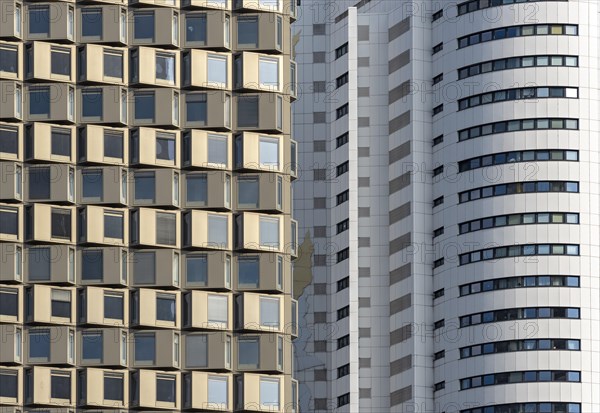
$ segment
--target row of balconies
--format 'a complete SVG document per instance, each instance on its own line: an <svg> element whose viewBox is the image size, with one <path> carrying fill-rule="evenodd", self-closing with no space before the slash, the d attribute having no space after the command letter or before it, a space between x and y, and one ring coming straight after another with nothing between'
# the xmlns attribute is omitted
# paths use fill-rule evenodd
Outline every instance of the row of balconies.
<svg viewBox="0 0 600 413"><path fill-rule="evenodd" d="M225 91L180 91L168 88L155 88L130 90L120 86L75 86L65 83L23 84L13 81L0 81L0 94L4 102L0 109L0 120L43 122L58 122L67 124L82 123L103 124L115 126L148 126L153 127L210 129L224 131L263 131L267 133L290 133L290 101L283 95L267 93L256 93L232 94Z"/></svg>
<svg viewBox="0 0 600 413"><path fill-rule="evenodd" d="M195 371L186 373L171 371L141 370L135 371L90 368L83 369L36 366L31 368L13 367L0 368L0 376L7 387L0 398L0 405L46 406L44 412L51 412L50 406L59 406L61 413L76 412L68 408L87 407L96 409L111 408L110 413L126 408L170 410L177 409L200 409L204 411L243 411L297 412L297 383L290 375L276 374L272 375L248 373L240 374ZM1 413L22 411L3 407Z"/></svg>
<svg viewBox="0 0 600 413"><path fill-rule="evenodd" d="M216 170L249 170L287 174L294 178L297 173L297 143L280 135L245 132L236 134L201 130L180 131L164 130L142 127L131 130L94 125L79 127L36 122L31 124L0 123L0 161L58 162L62 164L80 163L145 167L191 168ZM2 173L6 176L14 176L21 165L11 162L2 162ZM60 177L59 165L54 164L55 174ZM0 199L8 199L1 195Z"/></svg>
<svg viewBox="0 0 600 413"><path fill-rule="evenodd" d="M269 332L296 335L297 305L290 295L276 295L246 292L237 294L196 290L185 292L170 290L159 290L142 288L134 291L94 287L76 288L36 284L26 287L15 285L4 285L0 290L0 295L5 301L2 306L0 317L1 323L22 323L76 325L119 327L185 329Z"/></svg>
<svg viewBox="0 0 600 413"><path fill-rule="evenodd" d="M35 203L30 205L0 204L0 211L6 228L0 229L0 241L66 244L144 247L155 248L190 248L208 250L216 250L261 251L297 255L297 222L288 215L245 212L237 214L199 210L184 211L143 208L132 209L103 207L90 205L82 208Z"/></svg>
<svg viewBox="0 0 600 413"><path fill-rule="evenodd" d="M225 291L265 291L290 294L292 290L292 267L286 256L274 253L245 253L232 255L223 251L186 251L181 253L168 249L128 250L116 247L73 248L68 246L54 245L32 246L25 248L17 244L0 243L0 252L3 264L0 270L0 282L8 283L23 282L41 285L50 284L89 286L142 287L202 289Z"/></svg>
<svg viewBox="0 0 600 413"><path fill-rule="evenodd" d="M100 83L127 86L163 86L177 88L202 88L222 90L251 90L272 92L296 95L295 63L289 60L289 56L280 56L247 52L235 54L194 49L181 52L174 50L158 49L150 47L118 48L94 44L89 44L84 46L66 45L36 41L25 45L21 43L0 42L0 51L4 60L0 72L0 78L20 81L24 80L37 82L54 81L71 83L82 82ZM290 70L283 70L291 66Z"/></svg>
<svg viewBox="0 0 600 413"><path fill-rule="evenodd" d="M295 16L295 0L235 0L234 7L245 13L238 15L230 15L232 2L228 0L185 0L181 6L179 0L134 0L129 3L142 5L185 7L190 9L181 11L170 8L125 8L126 2L115 0L97 0L100 4L76 6L74 1L24 3L12 0L2 0L1 4L3 15L12 17L4 20L0 32L0 38L31 40L47 40L82 43L86 42L131 45L147 44L171 47L204 47L228 49L241 49L248 48L278 51L289 54L290 36L290 20L283 16L264 12L290 13L292 23ZM248 22L246 15L257 19L256 23ZM207 20L203 23L193 18L202 16ZM247 40L255 40L252 44Z"/></svg>

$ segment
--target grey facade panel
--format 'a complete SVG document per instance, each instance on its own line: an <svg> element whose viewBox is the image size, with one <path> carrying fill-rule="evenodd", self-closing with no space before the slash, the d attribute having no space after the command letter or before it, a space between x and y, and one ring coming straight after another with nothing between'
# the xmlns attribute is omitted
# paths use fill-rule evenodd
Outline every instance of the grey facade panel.
<svg viewBox="0 0 600 413"><path fill-rule="evenodd" d="M401 373L408 370L412 367L412 354L411 356L410 354L406 356L394 361L390 363L390 375L393 376Z"/></svg>
<svg viewBox="0 0 600 413"><path fill-rule="evenodd" d="M411 324L407 324L407 325L395 330L390 333L390 345L393 345L401 343L407 340L412 337L412 331L413 327Z"/></svg>
<svg viewBox="0 0 600 413"><path fill-rule="evenodd" d="M396 87L392 89L388 92L388 103L391 104L407 96L411 93L412 88L411 87L412 83L409 79Z"/></svg>
<svg viewBox="0 0 600 413"><path fill-rule="evenodd" d="M369 157L370 155L370 148L368 147L359 147L358 150L358 157Z"/></svg>
<svg viewBox="0 0 600 413"><path fill-rule="evenodd" d="M411 204L412 203L408 202L394 209L389 212L389 223L390 225L395 223L411 215Z"/></svg>

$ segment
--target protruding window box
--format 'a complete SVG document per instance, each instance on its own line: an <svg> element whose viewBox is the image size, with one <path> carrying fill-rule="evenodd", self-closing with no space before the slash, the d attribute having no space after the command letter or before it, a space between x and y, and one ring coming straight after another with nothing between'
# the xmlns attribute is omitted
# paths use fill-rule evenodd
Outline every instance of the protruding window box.
<svg viewBox="0 0 600 413"><path fill-rule="evenodd" d="M0 119L5 120L23 121L25 116L24 97L24 88L21 82L10 80L0 80L0 93L5 99L0 106Z"/></svg>
<svg viewBox="0 0 600 413"><path fill-rule="evenodd" d="M232 330L233 326L233 297L231 293L220 293L195 290L184 294L184 327L189 328L212 330Z"/></svg>
<svg viewBox="0 0 600 413"><path fill-rule="evenodd" d="M270 12L283 12L284 0L235 0L234 5L234 9L242 9L263 11Z"/></svg>
<svg viewBox="0 0 600 413"><path fill-rule="evenodd" d="M131 141L130 146L131 162L132 166L142 165L145 166L156 166L178 168L180 167L180 132L178 131L156 129L144 127L140 127L131 131Z"/></svg>
<svg viewBox="0 0 600 413"><path fill-rule="evenodd" d="M111 370L92 368L87 368L78 372L78 377L79 385L84 387L79 391L84 397L78 401L78 406L88 406L95 409L99 407L124 408L129 406L129 374L127 370Z"/></svg>
<svg viewBox="0 0 600 413"><path fill-rule="evenodd" d="M234 257L234 290L257 292L261 291L279 293L289 293L291 290L291 266L288 256L282 254L268 253L263 252L259 253L250 253L238 254Z"/></svg>
<svg viewBox="0 0 600 413"><path fill-rule="evenodd" d="M180 88L180 70L181 64L179 51L177 51L141 46L130 50L130 57L132 77L131 82L135 84L149 86L162 86Z"/></svg>
<svg viewBox="0 0 600 413"><path fill-rule="evenodd" d="M119 126L128 124L127 109L128 111L127 93L127 89L119 86L89 86L78 88L77 94L78 119L80 123L92 123L114 125Z"/></svg>
<svg viewBox="0 0 600 413"><path fill-rule="evenodd" d="M79 329L77 333L77 365L84 367L107 367L124 368L128 367L128 353L130 344L126 329L118 328L90 328Z"/></svg>
<svg viewBox="0 0 600 413"><path fill-rule="evenodd" d="M127 24L128 22L127 9L119 5L128 3L124 0L98 0L98 2L113 4L97 4L82 6L77 8L77 41L80 43L96 43L127 44Z"/></svg>
<svg viewBox="0 0 600 413"><path fill-rule="evenodd" d="M292 167L290 144L282 135L263 134L252 132L245 132L234 136L235 168L239 170L252 170L290 174Z"/></svg>
<svg viewBox="0 0 600 413"><path fill-rule="evenodd" d="M236 192L237 196L235 200L235 209L241 211L260 211L280 213L288 213L291 209L290 202L291 198L289 180L289 176L285 175L278 175L266 173L248 173L235 175Z"/></svg>
<svg viewBox="0 0 600 413"><path fill-rule="evenodd" d="M148 169L130 170L130 198L129 203L133 206L147 206L167 208L178 207L180 203L180 189L181 185L180 181L181 177L179 172L172 169L166 169Z"/></svg>
<svg viewBox="0 0 600 413"><path fill-rule="evenodd" d="M213 89L231 90L232 80L232 56L227 53L222 53L203 50L193 49L183 55L184 64L183 73L184 73L183 86Z"/></svg>
<svg viewBox="0 0 600 413"><path fill-rule="evenodd" d="M0 324L0 333L3 338L2 346L0 346L0 362L4 365L20 365L24 363L23 354L23 343L24 337L23 326L19 324L4 324Z"/></svg>
<svg viewBox="0 0 600 413"><path fill-rule="evenodd" d="M109 326L116 327L127 327L129 323L129 292L125 289L114 289L88 286L78 291L79 307L80 311L79 316L79 323L91 325Z"/></svg>
<svg viewBox="0 0 600 413"><path fill-rule="evenodd" d="M90 247L86 248L79 248L77 251L77 283L83 285L103 285L128 286L128 281L129 263L130 259L127 250L116 247Z"/></svg>
<svg viewBox="0 0 600 413"><path fill-rule="evenodd" d="M75 284L76 252L74 246L64 245L29 245L24 251L24 267L25 281L29 283L43 284L47 283L58 284Z"/></svg>
<svg viewBox="0 0 600 413"><path fill-rule="evenodd" d="M283 68L289 66L289 59L282 56L271 55L248 52L243 52L235 57L236 78L234 85L236 89L251 90L281 93L286 93L285 87L289 85L290 81L289 77L290 73Z"/></svg>
<svg viewBox="0 0 600 413"><path fill-rule="evenodd" d="M0 322L5 323L23 323L24 297L24 291L22 286L18 285L0 285L0 302L2 302L2 310L0 313Z"/></svg>
<svg viewBox="0 0 600 413"><path fill-rule="evenodd" d="M181 337L179 333L172 330L137 330L130 334L130 351L131 359L130 366L134 368L153 368L168 369L179 368L180 359Z"/></svg>
<svg viewBox="0 0 600 413"><path fill-rule="evenodd" d="M130 250L129 261L130 285L137 287L147 287L176 288L180 286L180 272L181 262L180 253L171 249L143 249L138 250Z"/></svg>
<svg viewBox="0 0 600 413"><path fill-rule="evenodd" d="M151 6L170 7L179 8L180 6L180 0L133 0L129 3L135 5L147 5Z"/></svg>
<svg viewBox="0 0 600 413"><path fill-rule="evenodd" d="M77 63L76 49L74 45L68 45L38 41L34 41L26 45L25 50L25 76L26 80L48 81L57 81L73 83L76 81L76 61Z"/></svg>
<svg viewBox="0 0 600 413"><path fill-rule="evenodd" d="M46 242L64 244L74 244L76 240L76 218L77 216L75 207L47 205L47 204L36 203L26 207L25 214L25 222L26 226L25 237L25 241Z"/></svg>
<svg viewBox="0 0 600 413"><path fill-rule="evenodd" d="M44 326L42 327L28 327L25 331L25 339L23 344L26 364L35 365L48 365L52 364L57 365L65 364L75 366L75 328L64 326Z"/></svg>
<svg viewBox="0 0 600 413"><path fill-rule="evenodd" d="M195 91L187 90L182 97L181 103L182 109L181 113L184 127L189 128L208 129L218 131L230 131L232 128L232 120L231 116L232 110L232 98L229 92L222 90L209 90Z"/></svg>
<svg viewBox="0 0 600 413"><path fill-rule="evenodd" d="M63 409L76 406L76 368L63 368L35 366L24 370L25 380L25 403L29 405L33 404L37 405L54 406L59 407Z"/></svg>
<svg viewBox="0 0 600 413"><path fill-rule="evenodd" d="M3 384L3 389L2 396L0 396L0 404L7 407L3 407L3 412L11 413L20 411L19 407L23 402L23 386L20 384L23 383L23 367L13 367L3 366L0 370L0 379ZM12 405L17 407L8 407Z"/></svg>
<svg viewBox="0 0 600 413"><path fill-rule="evenodd" d="M44 2L26 3L24 7L24 25L24 37L26 41L36 40L51 41L66 41L75 42L75 2L72 0L68 2Z"/></svg>
<svg viewBox="0 0 600 413"><path fill-rule="evenodd" d="M179 45L179 10L163 7L158 8L130 8L129 23L128 30L130 46L145 45L171 48ZM148 1L136 1L135 3L155 4L162 6L174 6L178 7L179 0L163 0L150 0Z"/></svg>
<svg viewBox="0 0 600 413"><path fill-rule="evenodd" d="M129 80L128 61L129 63L128 49L123 47L111 47L95 44L86 44L88 45L78 47L77 51L79 55L80 64L78 74L78 78L79 82L91 82L120 85L127 85Z"/></svg>
<svg viewBox="0 0 600 413"><path fill-rule="evenodd" d="M235 125L236 129L250 131L262 131L268 133L288 133L290 122L290 102L285 96L273 93L248 93L244 94L239 94L235 97L234 114Z"/></svg>
<svg viewBox="0 0 600 413"><path fill-rule="evenodd" d="M4 20L2 25L0 27L0 37L12 38L18 40L23 39L24 14L23 9L23 5L21 1L9 0L4 0L1 5L3 14L11 17Z"/></svg>
<svg viewBox="0 0 600 413"><path fill-rule="evenodd" d="M254 331L266 331L276 333L289 333L291 321L290 307L290 296L250 293L244 293L236 296L236 313L238 316L236 319L236 328L241 330Z"/></svg>
<svg viewBox="0 0 600 413"><path fill-rule="evenodd" d="M68 123L72 124L76 122L75 113L75 87L67 83L31 83L26 85L25 84L23 113L25 114L25 119L30 122L39 122L37 121Z"/></svg>
<svg viewBox="0 0 600 413"><path fill-rule="evenodd" d="M128 170L119 166L90 166L77 169L77 193L78 203L83 204L103 204L128 206L127 196L128 192Z"/></svg>
<svg viewBox="0 0 600 413"><path fill-rule="evenodd" d="M237 400L238 408L248 411L267 411L281 413L285 412L288 405L292 404L291 376L279 375L265 375L249 373L245 373L236 378L237 391L240 396Z"/></svg>
<svg viewBox="0 0 600 413"><path fill-rule="evenodd" d="M42 202L71 203L75 203L75 182L75 168L66 164L30 164L25 168L24 197L25 201L38 203Z"/></svg>
<svg viewBox="0 0 600 413"><path fill-rule="evenodd" d="M230 133L217 133L201 130L192 130L184 134L183 139L183 166L207 169L231 170L233 161L232 152L232 137Z"/></svg>
<svg viewBox="0 0 600 413"><path fill-rule="evenodd" d="M183 356L183 368L190 370L209 370L216 371L231 370L231 348L233 340L231 335L223 331L191 331L183 336L182 352Z"/></svg>
<svg viewBox="0 0 600 413"><path fill-rule="evenodd" d="M232 238L233 219L231 213L222 213L197 210L192 210L185 213L183 219L184 247L189 247L206 249L231 250L233 245Z"/></svg>
<svg viewBox="0 0 600 413"><path fill-rule="evenodd" d="M199 409L203 411L231 411L233 404L233 374L200 372L195 371L183 375L184 385L184 407L192 409Z"/></svg>
<svg viewBox="0 0 600 413"><path fill-rule="evenodd" d="M24 249L21 244L6 242L2 242L0 245L0 256L5 258L0 268L0 282L7 283L22 282L23 278L24 254Z"/></svg>
<svg viewBox="0 0 600 413"><path fill-rule="evenodd" d="M270 13L262 13L244 13L236 14L233 19L233 40L236 50L260 51L290 54L290 41L289 37L290 29L290 23L288 18L280 15L274 15Z"/></svg>
<svg viewBox="0 0 600 413"><path fill-rule="evenodd" d="M46 161L51 161L65 163L74 163L76 160L76 141L75 134L76 130L74 126L62 125L36 122L25 127L25 160Z"/></svg>
<svg viewBox="0 0 600 413"><path fill-rule="evenodd" d="M128 111L129 115L129 124L133 126L168 127L179 127L180 123L180 92L171 88L154 88L152 89L142 89L130 90Z"/></svg>
<svg viewBox="0 0 600 413"><path fill-rule="evenodd" d="M130 407L137 407L143 410L156 409L174 409L179 410L181 407L181 374L176 372L148 370L140 370L133 373L130 379L131 387L130 397L132 402Z"/></svg>
<svg viewBox="0 0 600 413"><path fill-rule="evenodd" d="M17 242L22 242L24 238L24 216L23 212L24 210L23 205L15 204L6 204L0 203L0 241Z"/></svg>
<svg viewBox="0 0 600 413"><path fill-rule="evenodd" d="M261 214L245 212L236 216L236 248L243 250L269 251L274 252L285 253L290 244L289 232L285 229L289 227L289 216Z"/></svg>
<svg viewBox="0 0 600 413"><path fill-rule="evenodd" d="M130 222L131 229L130 238L130 246L158 247L180 248L180 211L160 210L145 208L131 209Z"/></svg>
<svg viewBox="0 0 600 413"><path fill-rule="evenodd" d="M200 49L204 48L217 49L231 49L231 16L223 10L190 9L181 14L181 42L184 48L189 48ZM210 4L206 8L210 8Z"/></svg>
<svg viewBox="0 0 600 413"><path fill-rule="evenodd" d="M15 80L22 81L23 79L23 44L18 42L12 42L0 41L0 53L2 64L0 67L0 79ZM3 2L3 7L8 7L7 3ZM3 21L3 24L9 24L9 22Z"/></svg>
<svg viewBox="0 0 600 413"><path fill-rule="evenodd" d="M75 325L76 319L76 289L71 287L55 287L47 285L33 285L26 288L26 321L29 323L49 323L67 325Z"/></svg>
<svg viewBox="0 0 600 413"><path fill-rule="evenodd" d="M0 122L0 161L23 161L24 153L24 125L17 123L10 123Z"/></svg>
<svg viewBox="0 0 600 413"><path fill-rule="evenodd" d="M182 190L184 203L185 207L191 209L231 210L231 175L223 171L206 170L204 171L189 171L183 174Z"/></svg>
<svg viewBox="0 0 600 413"><path fill-rule="evenodd" d="M142 288L132 293L131 314L131 325L135 327L162 328L179 329L181 325L180 302L180 292L176 291L146 289Z"/></svg>
<svg viewBox="0 0 600 413"><path fill-rule="evenodd" d="M191 289L231 290L231 282L232 260L231 254L226 251L188 251L182 258L182 280L184 288Z"/></svg>
<svg viewBox="0 0 600 413"><path fill-rule="evenodd" d="M79 222L79 242L89 244L99 244L117 246L126 246L128 243L128 230L129 226L128 217L128 210L123 208L109 208L91 205L86 206L77 210Z"/></svg>
<svg viewBox="0 0 600 413"><path fill-rule="evenodd" d="M291 374L291 352L289 349L289 338L283 335L263 333L261 334L249 334L237 335L235 339L235 366L241 371L273 373L274 374Z"/></svg>
<svg viewBox="0 0 600 413"><path fill-rule="evenodd" d="M128 162L129 158L129 133L128 129L122 128L115 128L89 124L78 128L78 156L79 162L85 162L106 164L119 165L125 166Z"/></svg>

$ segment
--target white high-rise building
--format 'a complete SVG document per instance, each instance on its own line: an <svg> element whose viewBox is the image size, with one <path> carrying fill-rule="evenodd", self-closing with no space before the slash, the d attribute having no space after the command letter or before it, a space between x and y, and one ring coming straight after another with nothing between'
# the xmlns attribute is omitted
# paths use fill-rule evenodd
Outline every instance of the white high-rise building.
<svg viewBox="0 0 600 413"><path fill-rule="evenodd" d="M359 1L304 1L301 5L294 39L299 78L298 100L294 105L294 138L298 141L299 177L294 185L295 215L299 222L299 256L295 266L295 294L299 296L299 337L295 344L301 411L481 413L580 413L600 411L600 155L599 133L600 3L592 0Z"/></svg>

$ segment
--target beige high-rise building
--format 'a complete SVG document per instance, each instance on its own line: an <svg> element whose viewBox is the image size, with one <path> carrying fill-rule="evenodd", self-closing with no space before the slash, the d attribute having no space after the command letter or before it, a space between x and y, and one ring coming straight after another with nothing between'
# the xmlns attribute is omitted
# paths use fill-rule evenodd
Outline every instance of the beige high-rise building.
<svg viewBox="0 0 600 413"><path fill-rule="evenodd" d="M297 256L297 223L293 219L291 182L296 176L296 145L291 136L291 105L296 93L290 26L296 18L296 0L154 0L38 1L0 0L0 396L0 413L151 410L297 412L297 384L293 376L293 339L297 334L297 305L293 295L292 261Z"/></svg>

